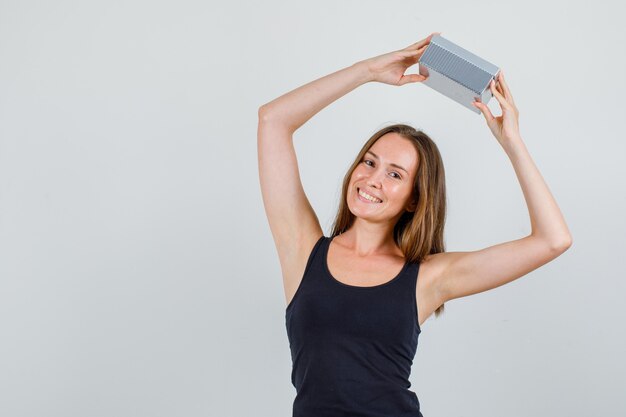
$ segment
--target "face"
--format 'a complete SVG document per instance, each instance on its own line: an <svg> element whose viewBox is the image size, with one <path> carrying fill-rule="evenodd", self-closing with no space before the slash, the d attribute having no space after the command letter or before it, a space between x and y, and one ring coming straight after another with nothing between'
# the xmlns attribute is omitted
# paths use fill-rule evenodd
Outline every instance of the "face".
<svg viewBox="0 0 626 417"><path fill-rule="evenodd" d="M394 132L386 134L377 140L364 156L352 174L347 195L347 203L350 210L355 216L373 221L389 220L398 219L407 209L414 210L411 200L414 180L417 171L418 161L418 154L412 143L407 139ZM366 197L359 195L359 191L364 192L375 198L377 202L372 202Z"/></svg>

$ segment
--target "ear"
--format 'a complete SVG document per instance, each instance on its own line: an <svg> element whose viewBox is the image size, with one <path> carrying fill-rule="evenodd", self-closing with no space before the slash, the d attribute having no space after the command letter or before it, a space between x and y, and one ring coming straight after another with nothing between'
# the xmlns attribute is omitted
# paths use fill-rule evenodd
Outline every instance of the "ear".
<svg viewBox="0 0 626 417"><path fill-rule="evenodd" d="M414 212L415 211L417 206L417 202L414 200L407 206L406 211L410 212Z"/></svg>

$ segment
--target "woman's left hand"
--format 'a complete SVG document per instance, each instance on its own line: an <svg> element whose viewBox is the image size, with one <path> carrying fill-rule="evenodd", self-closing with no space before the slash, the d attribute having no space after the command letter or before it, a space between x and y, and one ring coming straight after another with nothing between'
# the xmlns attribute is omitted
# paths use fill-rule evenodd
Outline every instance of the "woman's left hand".
<svg viewBox="0 0 626 417"><path fill-rule="evenodd" d="M507 84L504 79L503 71L499 71L497 85L494 80L491 81L490 88L492 93L499 103L502 111L502 116L494 117L488 106L483 103L475 101L473 105L480 109L486 120L488 126L496 138L503 146L512 141L520 138L519 125L519 112L515 104L513 97Z"/></svg>

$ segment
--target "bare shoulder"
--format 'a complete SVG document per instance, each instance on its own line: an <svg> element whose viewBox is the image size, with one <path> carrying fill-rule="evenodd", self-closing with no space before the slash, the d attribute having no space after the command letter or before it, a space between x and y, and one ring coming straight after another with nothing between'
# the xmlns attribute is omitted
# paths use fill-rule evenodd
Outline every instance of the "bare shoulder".
<svg viewBox="0 0 626 417"><path fill-rule="evenodd" d="M278 249L283 279L283 283L286 300L285 306L288 305L295 294L300 284L310 255L315 245L324 234L321 229L295 237L291 245L286 245Z"/></svg>

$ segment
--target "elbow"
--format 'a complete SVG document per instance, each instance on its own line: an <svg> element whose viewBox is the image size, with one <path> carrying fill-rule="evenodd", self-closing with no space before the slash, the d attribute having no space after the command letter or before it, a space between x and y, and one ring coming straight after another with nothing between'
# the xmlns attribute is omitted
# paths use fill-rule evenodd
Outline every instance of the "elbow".
<svg viewBox="0 0 626 417"><path fill-rule="evenodd" d="M276 124L279 122L275 111L271 110L268 104L263 104L265 105L260 106L258 110L258 119L259 123L264 123L273 122L271 123Z"/></svg>
<svg viewBox="0 0 626 417"><path fill-rule="evenodd" d="M568 232L564 233L550 236L544 235L530 234L541 243L545 250L551 253L557 253L559 254L564 252L570 248L573 242L572 235Z"/></svg>
<svg viewBox="0 0 626 417"><path fill-rule="evenodd" d="M271 107L272 106L268 103L259 107L258 112L258 121L259 125L263 125L277 127L292 133L299 127L288 122L276 109Z"/></svg>
<svg viewBox="0 0 626 417"><path fill-rule="evenodd" d="M569 233L568 235L558 240L554 241L551 245L552 250L559 253L562 253L568 250L572 245L573 241L572 237Z"/></svg>
<svg viewBox="0 0 626 417"><path fill-rule="evenodd" d="M267 105L265 104L261 106L260 106L258 110L258 118L259 122L264 122L268 120L268 112Z"/></svg>

